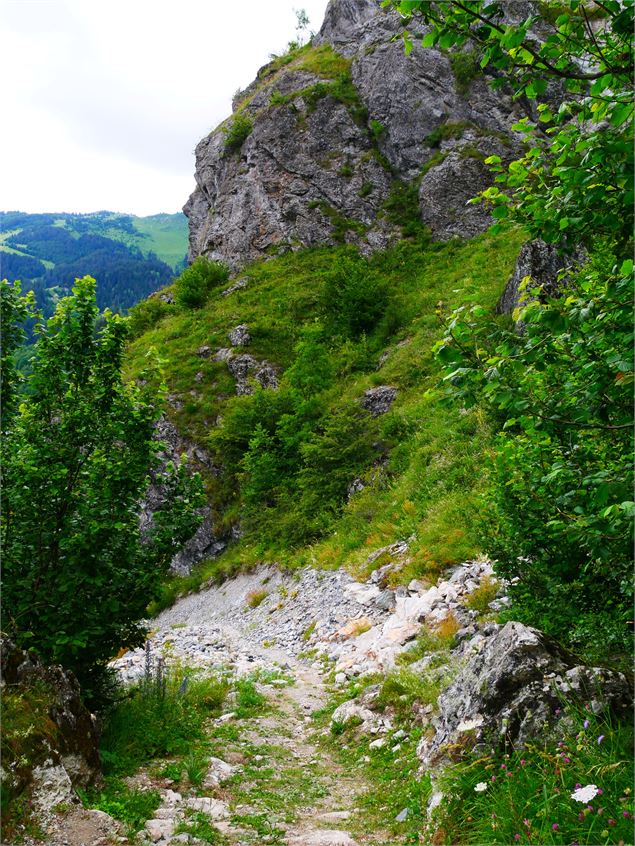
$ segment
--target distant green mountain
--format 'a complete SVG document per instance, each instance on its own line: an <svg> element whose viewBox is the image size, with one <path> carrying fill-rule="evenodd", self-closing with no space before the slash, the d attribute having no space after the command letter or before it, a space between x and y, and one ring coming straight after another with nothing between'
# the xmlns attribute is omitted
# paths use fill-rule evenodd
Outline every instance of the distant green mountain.
<svg viewBox="0 0 635 846"><path fill-rule="evenodd" d="M24 290L35 290L39 307L48 315L52 312L58 299L68 293L76 277L90 275L97 279L97 300L100 307L123 312L154 291L168 284L185 265L187 248L187 221L183 214L162 214L144 217L102 211L88 214L0 212L0 276L10 280L21 279Z"/></svg>

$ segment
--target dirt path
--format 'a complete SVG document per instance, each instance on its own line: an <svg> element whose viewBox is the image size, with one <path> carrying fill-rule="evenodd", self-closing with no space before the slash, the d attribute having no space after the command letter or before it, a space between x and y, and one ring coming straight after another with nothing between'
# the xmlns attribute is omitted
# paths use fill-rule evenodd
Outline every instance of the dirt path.
<svg viewBox="0 0 635 846"><path fill-rule="evenodd" d="M364 834L356 797L369 787L359 773L348 772L320 741L320 735L329 730L317 728L312 715L324 708L329 699L329 692L320 673L280 651L267 656L291 666L294 683L269 695L271 710L268 714L245 721L244 730L228 750L230 754L247 758L243 776L228 784L226 800L234 812L230 824L222 827L229 845L236 846L261 843L284 844L297 846L389 846L390 839L381 833ZM258 779L250 766L250 753L264 746L275 763L275 772ZM250 813L263 821L259 831L237 828L234 821ZM265 817L272 830L265 833Z"/></svg>

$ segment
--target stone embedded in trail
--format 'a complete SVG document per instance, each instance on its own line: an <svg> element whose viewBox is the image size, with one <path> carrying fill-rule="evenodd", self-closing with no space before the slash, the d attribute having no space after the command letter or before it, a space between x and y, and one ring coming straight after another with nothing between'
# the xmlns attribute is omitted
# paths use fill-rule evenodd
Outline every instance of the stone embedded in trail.
<svg viewBox="0 0 635 846"><path fill-rule="evenodd" d="M150 819L145 824L145 829L149 836L152 842L158 842L163 839L167 840L174 833L174 823L172 820L158 819Z"/></svg>
<svg viewBox="0 0 635 846"><path fill-rule="evenodd" d="M225 802L208 797L194 797L186 800L185 805L195 811L201 812L207 814L213 821L228 819L230 815L228 807Z"/></svg>
<svg viewBox="0 0 635 846"><path fill-rule="evenodd" d="M338 830L319 830L291 837L286 840L287 846L358 846L358 843L346 832Z"/></svg>
<svg viewBox="0 0 635 846"><path fill-rule="evenodd" d="M233 766L222 760L213 756L209 758L209 768L203 782L203 788L216 788L231 777L237 772L238 768Z"/></svg>
<svg viewBox="0 0 635 846"><path fill-rule="evenodd" d="M359 720L361 724L360 727L362 731L369 731L371 727L377 724L379 718L373 712L352 700L348 700L337 707L333 713L331 719L332 724L339 723L345 725L354 720Z"/></svg>

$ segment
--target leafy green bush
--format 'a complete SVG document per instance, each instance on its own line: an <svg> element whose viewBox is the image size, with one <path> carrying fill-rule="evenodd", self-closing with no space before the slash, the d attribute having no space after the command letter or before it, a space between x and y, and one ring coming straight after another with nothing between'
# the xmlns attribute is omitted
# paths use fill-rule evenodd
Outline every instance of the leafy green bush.
<svg viewBox="0 0 635 846"><path fill-rule="evenodd" d="M166 493L165 506L156 513L144 544L140 538L138 509L151 469L157 465L159 444L153 439L154 422L161 413L162 387L158 370L146 371L143 387L123 383L121 365L127 334L127 321L107 312L100 326L95 301L95 279L77 279L72 296L60 300L54 316L40 330L28 393L17 409L9 403L4 407L2 447L4 518L1 525L3 554L2 585L4 625L20 644L35 648L44 659L60 663L77 673L86 695L97 696L108 678L106 663L123 644L135 646L144 641L144 627L139 623L164 571L181 543L192 535L201 518L195 513L202 500L201 479L188 477L185 465L167 467L162 479ZM11 313L11 286L3 282L1 290L6 331L19 314Z"/></svg>
<svg viewBox="0 0 635 846"><path fill-rule="evenodd" d="M465 49L450 53L450 62L452 71L455 78L457 90L459 93L464 95L468 93L472 81L481 73L480 58L477 51L472 49L465 50Z"/></svg>
<svg viewBox="0 0 635 846"><path fill-rule="evenodd" d="M514 618L542 628L591 659L631 650L633 636L628 622L632 617L632 495L631 388L633 380L631 308L633 262L629 259L619 267L609 253L595 255L561 298L533 299L519 314L524 326L523 333L497 325L477 310L455 312L436 351L447 367L449 389L468 405L477 396L486 398L493 415L506 426L498 441L482 537L497 561L497 572L514 581L509 590Z"/></svg>
<svg viewBox="0 0 635 846"><path fill-rule="evenodd" d="M169 313L169 305L162 300L157 296L152 296L138 303L129 310L131 336L136 337L151 329L164 317Z"/></svg>
<svg viewBox="0 0 635 846"><path fill-rule="evenodd" d="M361 256L352 255L340 257L326 277L323 292L323 306L327 328L334 334L357 339L373 330L386 310L388 302L388 290L384 281Z"/></svg>
<svg viewBox="0 0 635 846"><path fill-rule="evenodd" d="M201 308L207 300L213 288L225 282L229 276L229 269L221 262L213 261L201 256L196 259L177 279L174 286L176 303L182 307L190 309Z"/></svg>
<svg viewBox="0 0 635 846"><path fill-rule="evenodd" d="M224 140L225 151L229 154L240 151L245 140L251 133L253 129L253 121L246 112L238 112L233 117L231 123L224 128L225 142Z"/></svg>
<svg viewBox="0 0 635 846"><path fill-rule="evenodd" d="M418 197L419 191L419 183L417 179L409 183L404 183L396 180L391 187L391 191L383 207L389 221L400 227L404 238L411 237L420 237L425 241L430 239L429 233L422 223Z"/></svg>

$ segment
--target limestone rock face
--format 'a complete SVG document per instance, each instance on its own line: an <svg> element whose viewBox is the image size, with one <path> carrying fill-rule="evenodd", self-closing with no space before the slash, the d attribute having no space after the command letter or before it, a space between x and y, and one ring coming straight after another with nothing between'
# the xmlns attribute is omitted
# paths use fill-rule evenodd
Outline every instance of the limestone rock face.
<svg viewBox="0 0 635 846"><path fill-rule="evenodd" d="M542 737L553 728L560 716L560 708L564 699L578 701L581 706L588 705L596 713L609 709L622 713L631 707L632 693L627 678L618 672L580 665L579 661L544 633L517 622L508 622L504 627L485 640L479 652L468 662L455 680L438 698L439 715L433 721L437 733L431 740L424 738L418 750L424 766L432 766L449 754L450 748L457 749L471 748L482 742L495 745L506 740L517 746L532 738Z"/></svg>
<svg viewBox="0 0 635 846"><path fill-rule="evenodd" d="M557 245L545 243L542 239L535 239L525 243L521 249L513 272L497 305L497 312L501 314L510 314L520 305L522 293L520 287L523 280L527 275L531 277L531 288L541 287L544 293L552 296L558 293L560 285L558 281L558 274L562 271L579 265L584 259L583 251L578 250L572 255L566 255L559 251Z"/></svg>
<svg viewBox="0 0 635 846"><path fill-rule="evenodd" d="M17 647L9 638L3 636L0 641L0 659L2 683L11 693L28 697L33 694L40 704L37 709L32 709L33 721L29 742L29 754L14 762L8 754L3 760L3 786L16 795L29 788L34 809L40 814L45 813L61 802L74 800L74 788L85 788L100 779L99 735L95 718L81 702L79 685L72 672L63 670L61 666L45 666L39 659ZM10 733L11 727L5 713L5 730Z"/></svg>
<svg viewBox="0 0 635 846"><path fill-rule="evenodd" d="M203 521L194 534L174 557L170 565L172 571L181 575L189 574L193 565L205 559L214 557L224 550L226 544L223 538L218 535L213 524L210 506L206 505L199 510ZM162 441L164 446L159 474L170 460L178 465L183 454L187 455L191 467L195 470L200 467L213 473L218 471L211 464L209 457L203 450L181 437L174 426L167 418L163 417L157 424L155 431L156 439ZM152 522L154 513L161 509L165 502L166 492L155 473L154 480L148 488L140 508L140 525L142 537L148 532ZM198 353L204 358L209 354L209 348L207 353Z"/></svg>
<svg viewBox="0 0 635 846"><path fill-rule="evenodd" d="M481 206L466 206L467 199L490 182L482 159L493 153L512 157L516 142L510 127L522 114L522 105L501 91L492 92L482 74L457 82L449 54L422 47L416 25L410 25L415 47L409 57L404 55L401 17L373 0L330 0L322 28L309 51L300 51L286 63L262 68L256 80L234 100L234 115L199 143L196 150L196 188L184 208L190 227L190 259L203 255L228 262L235 269L249 261L290 249L347 242L367 252L383 248L402 235L400 224L387 213L387 202L397 184L411 184L415 212L418 192L422 220L438 238L470 236L487 228L493 222ZM340 54L348 93L342 94L342 82L323 59L330 49ZM248 128L241 144L227 147L227 134L236 119Z"/></svg>

